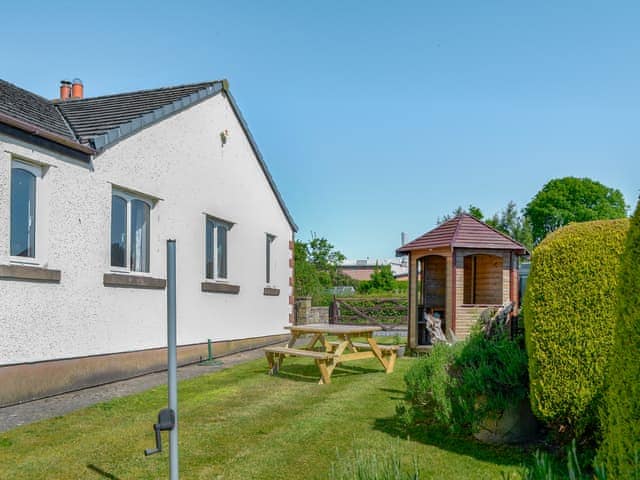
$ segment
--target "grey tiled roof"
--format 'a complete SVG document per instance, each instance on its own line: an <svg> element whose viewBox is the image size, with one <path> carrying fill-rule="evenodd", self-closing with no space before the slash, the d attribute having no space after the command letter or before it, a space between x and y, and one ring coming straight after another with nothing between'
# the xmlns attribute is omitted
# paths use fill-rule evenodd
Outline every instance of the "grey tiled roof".
<svg viewBox="0 0 640 480"><path fill-rule="evenodd" d="M214 81L195 84L125 93L112 95L56 102L56 106L62 113L71 127L78 140L84 144L92 143L94 147L100 149L112 142L170 114L186 107L198 100L219 92L222 88L222 81Z"/></svg>
<svg viewBox="0 0 640 480"><path fill-rule="evenodd" d="M285 215L293 230L298 230L279 192L262 156L235 101L229 91L226 80L215 81L89 98L50 101L6 82L0 80L0 123L4 122L17 124L18 128L22 128L37 136L51 136L38 130L45 130L53 135L52 140L80 150L87 154L98 154L117 142L135 133L149 125L162 120L205 99L224 91L245 132L260 165Z"/></svg>
<svg viewBox="0 0 640 480"><path fill-rule="evenodd" d="M46 99L12 84L0 79L0 113L34 126L73 141L75 137L68 127L63 117L53 103Z"/></svg>

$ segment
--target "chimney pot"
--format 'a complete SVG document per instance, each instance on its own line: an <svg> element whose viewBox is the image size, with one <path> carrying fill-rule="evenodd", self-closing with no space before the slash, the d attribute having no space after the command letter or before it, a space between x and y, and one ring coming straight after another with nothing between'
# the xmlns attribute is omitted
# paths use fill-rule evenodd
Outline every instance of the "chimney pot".
<svg viewBox="0 0 640 480"><path fill-rule="evenodd" d="M75 99L79 99L83 98L83 85L82 81L78 78L74 78L71 89L71 97Z"/></svg>
<svg viewBox="0 0 640 480"><path fill-rule="evenodd" d="M71 84L72 83L67 80L62 80L60 83L60 99L63 100L67 100L71 95Z"/></svg>

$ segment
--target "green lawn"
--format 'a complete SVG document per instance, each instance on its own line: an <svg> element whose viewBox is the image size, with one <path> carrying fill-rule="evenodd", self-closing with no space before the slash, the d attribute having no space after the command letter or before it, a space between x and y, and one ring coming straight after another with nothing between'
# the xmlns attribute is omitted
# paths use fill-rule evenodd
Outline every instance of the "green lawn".
<svg viewBox="0 0 640 480"><path fill-rule="evenodd" d="M386 375L375 360L353 362L335 370L331 385L316 384L319 376L314 365L305 359L287 360L279 377L269 377L264 359L179 383L180 425L180 470L182 479L328 479L334 463L349 462L357 452L384 454L395 445L400 450L408 466L417 457L422 479L500 479L502 472L515 472L528 456L513 448L495 448L422 430L405 433L393 418L396 404L402 400L404 388L403 375L413 360L407 358L398 360L395 374ZM107 402L61 417L18 428L0 435L0 479L167 479L167 452L145 458L142 451L154 444L152 426L158 410L166 405L166 387L159 387L144 393Z"/></svg>

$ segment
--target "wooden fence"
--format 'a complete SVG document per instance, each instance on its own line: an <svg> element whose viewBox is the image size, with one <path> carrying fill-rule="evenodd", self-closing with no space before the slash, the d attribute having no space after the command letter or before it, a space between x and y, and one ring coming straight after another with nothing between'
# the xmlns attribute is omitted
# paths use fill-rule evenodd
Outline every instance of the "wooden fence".
<svg viewBox="0 0 640 480"><path fill-rule="evenodd" d="M378 325L385 329L392 327L403 325L407 325L408 319L408 298L373 297L334 297L329 309L329 323L357 324L363 324Z"/></svg>

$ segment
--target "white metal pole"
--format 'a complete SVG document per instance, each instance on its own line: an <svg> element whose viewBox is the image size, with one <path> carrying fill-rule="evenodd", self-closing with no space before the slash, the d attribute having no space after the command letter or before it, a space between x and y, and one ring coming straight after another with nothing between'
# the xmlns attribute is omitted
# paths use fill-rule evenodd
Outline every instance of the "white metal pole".
<svg viewBox="0 0 640 480"><path fill-rule="evenodd" d="M167 319L168 351L168 399L169 407L175 414L175 424L173 429L169 433L169 452L170 480L178 480L178 413L177 390L177 363L176 340L176 240L167 240Z"/></svg>

